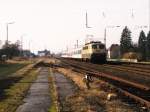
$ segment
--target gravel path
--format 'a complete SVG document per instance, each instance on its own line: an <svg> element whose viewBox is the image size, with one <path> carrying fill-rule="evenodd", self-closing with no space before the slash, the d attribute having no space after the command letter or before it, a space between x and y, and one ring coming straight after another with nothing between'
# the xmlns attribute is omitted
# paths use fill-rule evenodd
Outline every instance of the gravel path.
<svg viewBox="0 0 150 112"><path fill-rule="evenodd" d="M41 71L40 71L36 81L34 82L28 92L27 96L25 97L23 101L25 102L20 106L18 108L16 111L17 112L48 112L48 111L50 104L51 100L50 99L49 87L48 78L48 68L42 68Z"/></svg>
<svg viewBox="0 0 150 112"><path fill-rule="evenodd" d="M54 76L55 74L55 80L57 87L58 92L60 100L62 101L65 100L66 97L72 95L73 95L73 94L75 91L75 87L70 79L66 78L63 74L59 73L55 73Z"/></svg>
<svg viewBox="0 0 150 112"><path fill-rule="evenodd" d="M66 106L67 101L66 103L67 96L68 97L74 94L77 89L77 88L70 79L63 75L64 74L58 73L54 73L53 76L55 80L55 82L57 89L58 95L58 99L60 103L60 112L70 112L70 106L69 108L67 104Z"/></svg>

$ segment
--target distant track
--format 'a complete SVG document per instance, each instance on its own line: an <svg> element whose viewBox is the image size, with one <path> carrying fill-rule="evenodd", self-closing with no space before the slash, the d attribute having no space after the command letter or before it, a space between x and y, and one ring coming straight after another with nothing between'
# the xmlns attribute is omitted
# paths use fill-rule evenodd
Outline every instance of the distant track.
<svg viewBox="0 0 150 112"><path fill-rule="evenodd" d="M150 69L146 69L143 67L132 66L128 65L130 66L124 65L113 65L105 64L102 66L109 68L118 70L128 72L137 74L142 75L144 75L150 77Z"/></svg>

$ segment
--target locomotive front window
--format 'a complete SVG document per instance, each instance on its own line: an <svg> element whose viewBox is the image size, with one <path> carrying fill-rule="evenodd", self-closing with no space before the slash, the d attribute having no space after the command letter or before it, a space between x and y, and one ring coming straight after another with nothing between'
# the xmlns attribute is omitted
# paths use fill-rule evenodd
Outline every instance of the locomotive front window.
<svg viewBox="0 0 150 112"><path fill-rule="evenodd" d="M92 49L97 49L97 45L92 45Z"/></svg>
<svg viewBox="0 0 150 112"><path fill-rule="evenodd" d="M104 49L105 46L103 45L99 45L100 50L101 49Z"/></svg>

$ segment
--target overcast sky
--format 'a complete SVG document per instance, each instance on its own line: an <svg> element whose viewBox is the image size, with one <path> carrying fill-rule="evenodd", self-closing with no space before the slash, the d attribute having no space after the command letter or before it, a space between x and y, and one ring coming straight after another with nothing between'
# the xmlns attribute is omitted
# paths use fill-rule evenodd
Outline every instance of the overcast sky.
<svg viewBox="0 0 150 112"><path fill-rule="evenodd" d="M30 48L34 52L38 50L48 49L54 52L58 52L66 49L66 45L67 46L72 48L78 39L80 44L84 44L85 39L87 35L92 35L96 38L99 38L102 42L104 38L104 31L105 27L113 25L119 25L122 27L116 28L107 28L107 47L114 43L119 43L120 39L121 32L124 26L128 26L132 33L133 42L137 42L138 36L141 29L136 27L142 25L148 25L149 21L148 17L149 12L148 3L149 0L0 0L0 39L3 43L6 39L6 23L15 22L14 24L9 24L9 40L13 42L21 39L21 35L23 38L23 46L26 50ZM85 24L85 16L86 10L88 13L88 25L93 28L86 29ZM144 28L145 33L147 34L148 28Z"/></svg>

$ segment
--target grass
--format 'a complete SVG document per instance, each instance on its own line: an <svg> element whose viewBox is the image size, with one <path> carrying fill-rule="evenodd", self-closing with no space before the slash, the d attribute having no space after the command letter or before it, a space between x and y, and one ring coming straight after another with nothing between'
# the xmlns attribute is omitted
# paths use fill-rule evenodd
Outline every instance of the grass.
<svg viewBox="0 0 150 112"><path fill-rule="evenodd" d="M52 105L49 110L49 112L57 112L57 110L55 106L56 105Z"/></svg>
<svg viewBox="0 0 150 112"><path fill-rule="evenodd" d="M49 75L50 89L50 93L51 101L52 99L51 105L49 109L49 112L57 112L58 111L58 107L57 96L57 91L56 90L54 81L52 75L52 71L50 68Z"/></svg>
<svg viewBox="0 0 150 112"><path fill-rule="evenodd" d="M18 81L13 83L9 88L5 89L3 96L0 96L3 98L0 98L0 112L14 112L21 103L23 103L23 101L22 101L27 92L29 88L32 83L32 81L36 79L39 69L35 69L35 68L31 70L31 71L21 75L12 76L16 79L16 78L20 78L19 79ZM7 83L9 83L8 81Z"/></svg>
<svg viewBox="0 0 150 112"><path fill-rule="evenodd" d="M3 63L5 64L0 64L0 79L7 77L11 75L13 74L11 73L13 73L27 65L29 63L21 63L23 64L15 63Z"/></svg>

